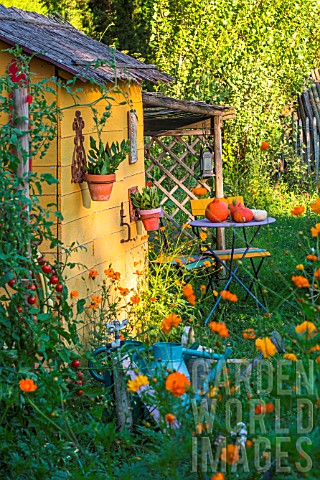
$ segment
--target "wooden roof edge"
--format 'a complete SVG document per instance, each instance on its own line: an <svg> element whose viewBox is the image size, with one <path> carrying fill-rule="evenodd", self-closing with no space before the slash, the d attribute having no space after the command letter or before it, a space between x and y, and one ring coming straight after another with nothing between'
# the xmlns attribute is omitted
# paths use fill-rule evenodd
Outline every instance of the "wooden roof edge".
<svg viewBox="0 0 320 480"><path fill-rule="evenodd" d="M211 116L224 116L228 111L228 115L236 113L235 112L234 108L229 106L223 106L219 105L217 106L204 103L205 102L178 99L166 96L143 91L142 94L143 104L147 107L162 107L183 111L188 113L192 113L203 114Z"/></svg>

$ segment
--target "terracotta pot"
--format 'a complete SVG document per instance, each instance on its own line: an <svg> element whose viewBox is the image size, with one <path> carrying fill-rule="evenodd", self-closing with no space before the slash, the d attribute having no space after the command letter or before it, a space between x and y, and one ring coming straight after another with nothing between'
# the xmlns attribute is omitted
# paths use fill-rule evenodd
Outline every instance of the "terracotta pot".
<svg viewBox="0 0 320 480"><path fill-rule="evenodd" d="M159 226L159 219L161 215L162 209L161 211L161 207L158 208L150 210L139 210L139 214L143 224L146 231L149 231L158 230Z"/></svg>
<svg viewBox="0 0 320 480"><path fill-rule="evenodd" d="M96 175L85 173L84 179L88 184L89 189L91 197L93 201L108 201L110 198L113 186L116 179L116 174L102 175Z"/></svg>

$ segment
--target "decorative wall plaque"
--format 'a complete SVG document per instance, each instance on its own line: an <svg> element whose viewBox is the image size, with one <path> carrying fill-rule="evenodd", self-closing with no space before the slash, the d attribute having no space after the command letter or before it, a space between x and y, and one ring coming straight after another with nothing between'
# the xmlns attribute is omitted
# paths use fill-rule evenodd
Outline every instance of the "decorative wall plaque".
<svg viewBox="0 0 320 480"><path fill-rule="evenodd" d="M131 164L136 163L138 158L137 139L138 122L137 113L134 111L129 111L128 114L128 135L130 142L129 164Z"/></svg>
<svg viewBox="0 0 320 480"><path fill-rule="evenodd" d="M83 143L84 141L84 137L82 133L85 124L81 116L81 111L76 111L76 112L72 127L75 132L74 143L74 149L72 159L72 164L71 168L72 172L72 183L82 183L84 179L84 174L85 172L84 167L86 164L86 155Z"/></svg>

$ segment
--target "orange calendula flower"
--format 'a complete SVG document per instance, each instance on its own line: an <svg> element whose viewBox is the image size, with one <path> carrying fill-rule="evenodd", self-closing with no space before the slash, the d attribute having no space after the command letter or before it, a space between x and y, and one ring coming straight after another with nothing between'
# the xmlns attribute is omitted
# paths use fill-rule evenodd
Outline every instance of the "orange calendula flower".
<svg viewBox="0 0 320 480"><path fill-rule="evenodd" d="M311 322L306 321L302 323L298 325L297 325L295 329L297 333L302 335L303 334L307 332L307 334L308 338L312 338L313 336L317 334L317 329L315 325Z"/></svg>
<svg viewBox="0 0 320 480"><path fill-rule="evenodd" d="M204 261L203 265L205 265L203 266L207 268L210 267L212 264L213 263L207 260L205 261Z"/></svg>
<svg viewBox="0 0 320 480"><path fill-rule="evenodd" d="M302 276L292 276L292 280L296 287L299 288L306 288L310 287L310 283L309 283L308 279Z"/></svg>
<svg viewBox="0 0 320 480"><path fill-rule="evenodd" d="M97 270L91 269L89 272L89 277L93 279L95 279L99 274Z"/></svg>
<svg viewBox="0 0 320 480"><path fill-rule="evenodd" d="M239 452L239 448L237 445L229 444L228 443L227 448L222 448L222 452L220 457L223 462L230 464L234 464L240 460Z"/></svg>
<svg viewBox="0 0 320 480"><path fill-rule="evenodd" d="M75 298L79 297L79 295L78 291L74 290L73 289L70 293L71 298Z"/></svg>
<svg viewBox="0 0 320 480"><path fill-rule="evenodd" d="M268 403L264 405L265 404L260 404L256 405L254 413L257 415L265 414L266 413L270 413L274 411L274 406L272 403L268 402Z"/></svg>
<svg viewBox="0 0 320 480"><path fill-rule="evenodd" d="M140 297L135 295L131 297L130 300L133 304L137 305L140 301Z"/></svg>
<svg viewBox="0 0 320 480"><path fill-rule="evenodd" d="M244 339L247 339L252 340L256 338L256 335L254 329L250 328L245 330L244 330L242 334Z"/></svg>
<svg viewBox="0 0 320 480"><path fill-rule="evenodd" d="M311 233L313 237L317 237L319 235L320 231L320 223L317 223L315 227L311 227Z"/></svg>
<svg viewBox="0 0 320 480"><path fill-rule="evenodd" d="M315 271L314 276L318 281L320 278L320 268L319 268Z"/></svg>
<svg viewBox="0 0 320 480"><path fill-rule="evenodd" d="M272 342L269 337L265 337L261 339L256 339L255 345L256 345L257 350L260 350L263 354L264 358L267 358L275 355L277 351L276 347Z"/></svg>
<svg viewBox="0 0 320 480"><path fill-rule="evenodd" d="M298 264L296 267L296 269L300 271L304 270L304 265L302 264Z"/></svg>
<svg viewBox="0 0 320 480"><path fill-rule="evenodd" d="M19 382L19 386L22 391L27 392L31 392L35 391L38 387L37 386L32 379L24 379Z"/></svg>
<svg viewBox="0 0 320 480"><path fill-rule="evenodd" d="M291 214L295 216L301 216L305 211L305 207L303 206L296 206L292 209L294 210L291 210Z"/></svg>
<svg viewBox="0 0 320 480"><path fill-rule="evenodd" d="M127 288L118 287L119 289L120 294L123 296L125 296L129 294L129 289Z"/></svg>
<svg viewBox="0 0 320 480"><path fill-rule="evenodd" d="M194 292L193 288L191 284L187 284L182 290L183 290L183 294L186 298L187 297L194 294Z"/></svg>
<svg viewBox="0 0 320 480"><path fill-rule="evenodd" d="M152 297L148 300L151 300L149 301L153 303L157 302L157 301L156 297Z"/></svg>
<svg viewBox="0 0 320 480"><path fill-rule="evenodd" d="M314 213L319 214L320 214L320 198L318 198L314 201L316 202L311 203L311 209Z"/></svg>
<svg viewBox="0 0 320 480"><path fill-rule="evenodd" d="M229 337L229 333L227 328L225 324L224 323L216 322L214 321L209 324L209 327L212 332L216 333L220 336L224 338L225 338Z"/></svg>
<svg viewBox="0 0 320 480"><path fill-rule="evenodd" d="M225 479L225 475L223 473L219 472L215 474L211 477L211 480L223 480Z"/></svg>
<svg viewBox="0 0 320 480"><path fill-rule="evenodd" d="M100 304L102 301L101 297L95 295L95 296L92 297L92 302L97 303L95 304Z"/></svg>
<svg viewBox="0 0 320 480"><path fill-rule="evenodd" d="M306 259L310 261L317 261L318 259L318 257L316 255L310 254L306 256Z"/></svg>
<svg viewBox="0 0 320 480"><path fill-rule="evenodd" d="M320 344L316 345L310 348L310 352L315 352L320 351L320 345L318 345Z"/></svg>
<svg viewBox="0 0 320 480"><path fill-rule="evenodd" d="M143 386L148 385L149 383L148 377L144 375L139 375L133 380L128 380L127 385L127 390L132 392L135 393Z"/></svg>
<svg viewBox="0 0 320 480"><path fill-rule="evenodd" d="M109 278L113 278L114 274L114 272L113 268L109 268L105 270L104 269L104 274Z"/></svg>
<svg viewBox="0 0 320 480"><path fill-rule="evenodd" d="M297 356L295 354L291 353L286 353L288 354L284 354L283 357L285 359L295 362L297 361Z"/></svg>
<svg viewBox="0 0 320 480"><path fill-rule="evenodd" d="M208 236L207 233L206 233L202 231L200 233L200 237L202 241L205 241L206 240Z"/></svg>
<svg viewBox="0 0 320 480"><path fill-rule="evenodd" d="M188 378L182 373L178 372L174 372L174 373L169 374L166 380L165 386L166 390L170 391L174 396L175 397L179 397L185 394L185 393L190 386L191 384Z"/></svg>
<svg viewBox="0 0 320 480"><path fill-rule="evenodd" d="M175 314L170 314L163 320L162 325L162 331L167 334L169 334L174 327L176 328L182 321L182 319Z"/></svg>
<svg viewBox="0 0 320 480"><path fill-rule="evenodd" d="M238 297L230 292L226 290L225 290L220 293L220 294L223 299L232 302L236 302L238 301Z"/></svg>
<svg viewBox="0 0 320 480"><path fill-rule="evenodd" d="M165 421L170 424L173 424L175 420L175 416L173 414L169 413L165 415Z"/></svg>

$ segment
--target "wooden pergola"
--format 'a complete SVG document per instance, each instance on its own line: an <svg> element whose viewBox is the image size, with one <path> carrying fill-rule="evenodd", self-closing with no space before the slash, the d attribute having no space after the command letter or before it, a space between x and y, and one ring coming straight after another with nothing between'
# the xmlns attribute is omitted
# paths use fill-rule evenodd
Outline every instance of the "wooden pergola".
<svg viewBox="0 0 320 480"><path fill-rule="evenodd" d="M176 99L157 93L143 92L144 126L144 134L147 139L145 147L145 156L148 161L146 172L147 179L152 181L163 194L162 205L170 204L170 213L164 212L167 219L174 224L177 229L181 230L181 224L194 218L186 206L190 199L198 198L191 192L195 182L202 184L210 193L213 188L215 196L220 198L224 196L222 162L222 133L223 121L235 118L235 112L233 107L211 105L204 102ZM208 147L213 151L214 175L214 187L208 186L206 180L199 178L200 156L201 149ZM223 249L224 241L222 232L217 232L217 243ZM184 233L190 236L188 232Z"/></svg>

